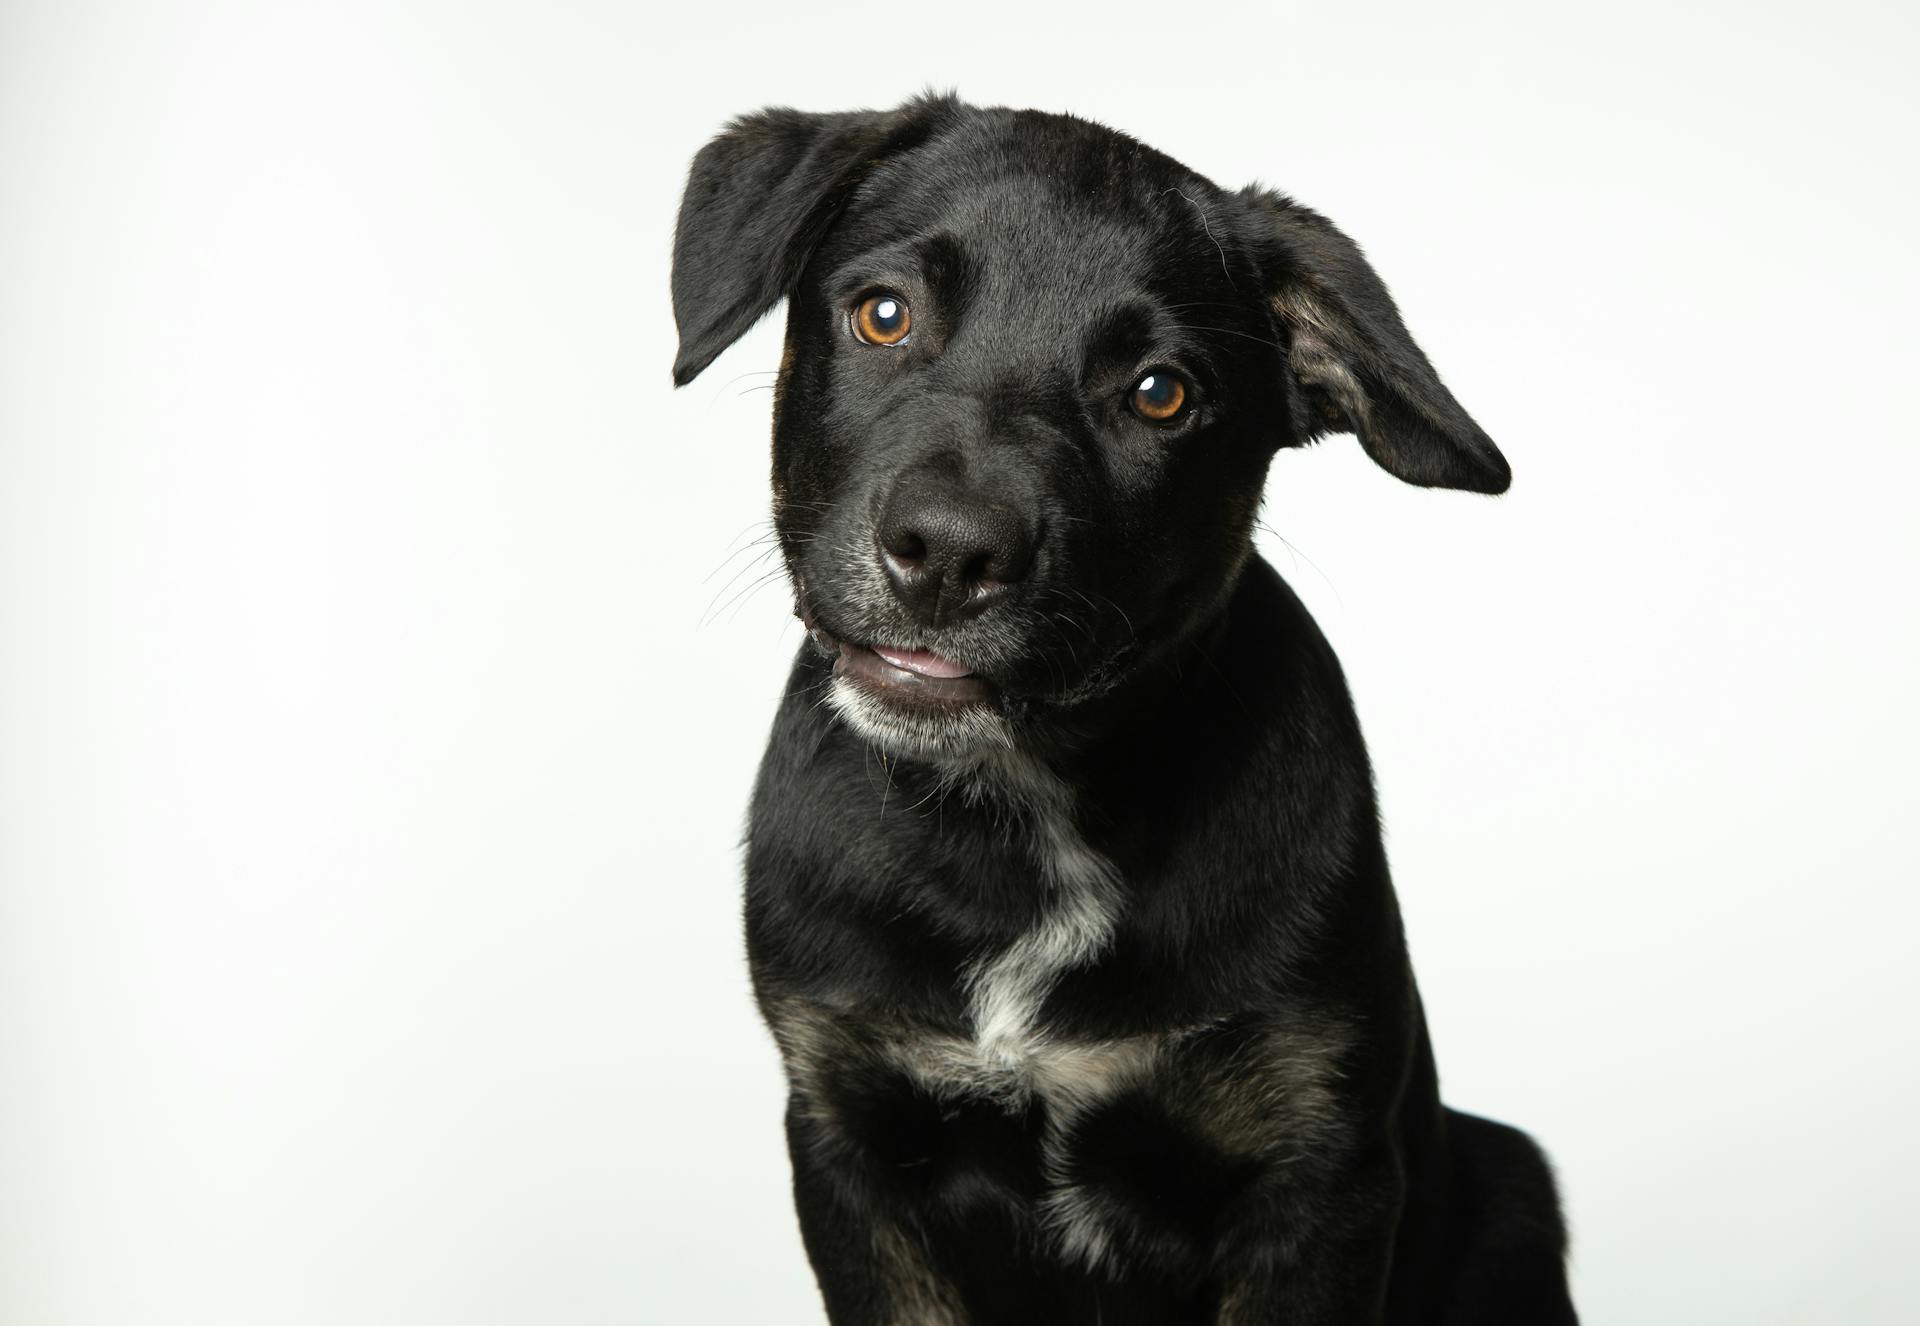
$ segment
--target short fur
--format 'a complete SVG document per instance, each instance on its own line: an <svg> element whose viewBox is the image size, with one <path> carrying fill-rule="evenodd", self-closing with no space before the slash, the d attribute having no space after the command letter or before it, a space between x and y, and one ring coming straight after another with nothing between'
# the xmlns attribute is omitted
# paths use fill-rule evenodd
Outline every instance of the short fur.
<svg viewBox="0 0 1920 1326"><path fill-rule="evenodd" d="M1354 432L1377 463L1409 483L1493 493L1508 486L1507 462L1436 376L1356 245L1316 213L1258 187L1228 193L1136 141L1084 120L924 98L892 111L818 115L775 109L737 120L694 161L675 240L676 383L689 381L781 298L790 302L772 451L775 525L811 643L796 660L752 801L746 922L754 986L789 1072L788 1132L801 1228L833 1323L1431 1323L1572 1323L1558 1205L1545 1159L1521 1132L1444 1108L1379 832L1368 760L1338 662L1298 599L1252 548L1252 530L1272 455L1330 432ZM907 600L881 526L902 509L1019 544L1018 574L961 582L956 596ZM987 704L916 704L843 675L847 659L874 642L964 660L992 690ZM1131 386L1151 368L1183 374L1197 401L1175 425L1150 424L1127 407ZM893 291L913 309L909 339L886 349L853 336L850 311L873 290Z"/></svg>

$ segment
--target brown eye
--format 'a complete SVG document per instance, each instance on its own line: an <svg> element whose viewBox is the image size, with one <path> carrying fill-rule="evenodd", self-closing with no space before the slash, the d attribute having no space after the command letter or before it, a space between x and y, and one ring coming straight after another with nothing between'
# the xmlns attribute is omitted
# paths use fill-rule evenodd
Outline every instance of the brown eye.
<svg viewBox="0 0 1920 1326"><path fill-rule="evenodd" d="M859 339L869 344L884 346L898 345L906 339L911 329L911 316L906 302L894 293L882 292L867 297L854 309L853 328Z"/></svg>
<svg viewBox="0 0 1920 1326"><path fill-rule="evenodd" d="M1186 405L1187 393L1185 385L1179 377L1164 369L1156 369L1135 383L1131 396L1132 407L1138 415L1149 421L1159 423L1169 422L1179 416Z"/></svg>

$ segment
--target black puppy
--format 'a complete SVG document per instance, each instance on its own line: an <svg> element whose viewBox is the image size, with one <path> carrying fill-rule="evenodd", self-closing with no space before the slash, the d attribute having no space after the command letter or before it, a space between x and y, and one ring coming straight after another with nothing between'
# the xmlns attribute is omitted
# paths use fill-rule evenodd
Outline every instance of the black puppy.
<svg viewBox="0 0 1920 1326"><path fill-rule="evenodd" d="M1228 193L1126 136L1075 118L924 99L895 111L821 115L774 110L740 119L696 157L679 217L672 283L684 384L784 296L790 302L773 444L774 524L812 644L796 662L751 807L746 903L751 972L791 1083L787 1125L802 1234L834 1323L1571 1323L1563 1231L1547 1163L1521 1132L1444 1108L1380 838L1367 758L1338 663L1301 604L1251 546L1269 459L1329 432L1352 432L1382 467L1413 484L1499 493L1510 481L1504 458L1441 383L1356 246L1319 215L1263 189Z"/></svg>

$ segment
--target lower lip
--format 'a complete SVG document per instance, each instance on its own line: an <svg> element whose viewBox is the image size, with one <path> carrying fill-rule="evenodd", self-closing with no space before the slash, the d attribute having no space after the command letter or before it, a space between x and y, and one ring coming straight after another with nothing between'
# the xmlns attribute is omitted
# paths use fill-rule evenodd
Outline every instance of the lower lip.
<svg viewBox="0 0 1920 1326"><path fill-rule="evenodd" d="M923 671L897 665L870 649L842 641L833 668L834 675L889 701L923 707L956 708L993 703L993 691L987 682L972 674L940 675L955 666L937 656L900 652L895 655L903 661L921 664L930 670Z"/></svg>

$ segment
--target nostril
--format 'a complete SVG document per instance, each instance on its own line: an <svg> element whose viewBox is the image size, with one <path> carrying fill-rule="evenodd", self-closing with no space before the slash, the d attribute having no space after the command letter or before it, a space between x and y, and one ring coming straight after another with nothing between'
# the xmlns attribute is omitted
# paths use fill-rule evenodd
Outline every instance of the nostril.
<svg viewBox="0 0 1920 1326"><path fill-rule="evenodd" d="M928 550L925 540L918 532L911 529L897 529L888 532L881 540L884 551L900 562L918 564L926 560Z"/></svg>
<svg viewBox="0 0 1920 1326"><path fill-rule="evenodd" d="M1004 543L984 548L969 561L967 572L969 579L985 588L993 588L1020 582L1027 578L1033 567L1035 551L1031 541L1023 537L1009 539Z"/></svg>

